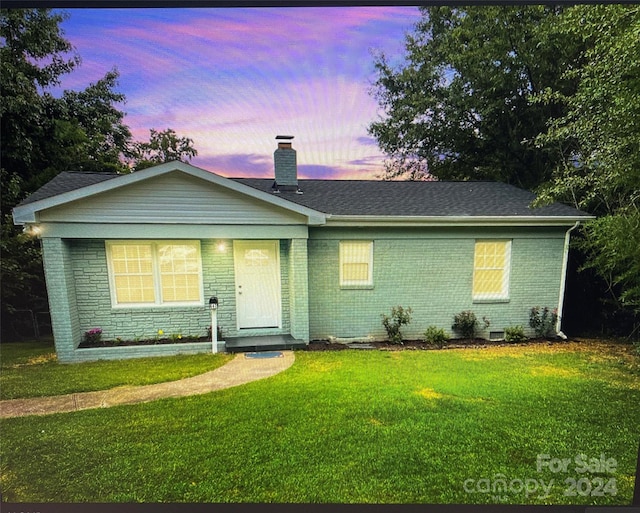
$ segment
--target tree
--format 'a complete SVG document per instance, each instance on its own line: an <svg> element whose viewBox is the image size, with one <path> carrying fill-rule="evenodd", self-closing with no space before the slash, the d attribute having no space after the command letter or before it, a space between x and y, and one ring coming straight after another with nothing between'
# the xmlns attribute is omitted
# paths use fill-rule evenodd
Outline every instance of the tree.
<svg viewBox="0 0 640 513"><path fill-rule="evenodd" d="M133 170L139 170L156 165L173 161L190 161L191 158L197 155L197 151L193 146L193 140L186 137L178 137L174 130L169 128L160 132L154 129L150 129L150 137L149 142L137 142L132 145L131 152L131 166Z"/></svg>
<svg viewBox="0 0 640 513"><path fill-rule="evenodd" d="M640 8L636 5L603 5L599 6L577 6L567 11L557 28L561 34L581 41L584 50L581 57L582 66L570 68L564 73L568 80L577 80L578 88L571 94L550 88L540 93L537 99L539 103L562 103L565 107L565 115L550 121L548 129L537 138L539 147L556 148L559 159L551 180L540 189L539 204L557 200L571 203L600 217L584 227L580 247L587 257L585 267L594 269L599 276L605 280L610 298L620 306L640 309Z"/></svg>
<svg viewBox="0 0 640 513"><path fill-rule="evenodd" d="M37 171L32 158L42 136L42 127L46 117L44 101L41 92L46 88L59 84L61 76L72 71L80 63L80 58L72 53L73 49L71 45L64 37L59 25L67 16L53 13L47 9L0 9L0 61L1 65L0 82L2 101L0 105L1 126L0 135L0 146L2 167L25 181L30 180Z"/></svg>
<svg viewBox="0 0 640 513"><path fill-rule="evenodd" d="M65 90L59 99L46 92L42 96L44 115L40 125L41 136L33 152L32 163L36 168L31 179L25 183L25 190L30 192L41 186L63 170L99 172L129 172L125 162L131 142L131 134L129 128L123 121L125 114L117 108L116 104L124 102L125 96L115 91L117 85L118 73L115 69L82 91Z"/></svg>
<svg viewBox="0 0 640 513"><path fill-rule="evenodd" d="M124 114L118 107L126 98L116 90L119 73L114 69L82 91L65 90L59 98L51 94L51 86L58 85L63 75L72 72L80 64L80 58L66 39L60 25L68 16L45 9L0 9L0 81L2 100L0 104L1 126L1 202L0 279L3 335L7 335L7 327L11 325L12 314L21 309L45 311L47 303L40 248L37 240L24 234L13 223L11 211L20 201L62 171L69 170L99 172L130 172L129 164L134 158L137 168L171 160L188 159L197 154L190 139L177 137L172 129L161 132L152 131L149 143L132 142L130 130L124 123Z"/></svg>
<svg viewBox="0 0 640 513"><path fill-rule="evenodd" d="M65 91L60 102L61 110L56 118L64 120L79 128L83 135L81 144L76 145L74 158L75 169L80 170L98 172L128 172L124 160L128 154L131 141L131 133L129 127L123 123L125 114L114 106L125 102L125 96L115 91L119 74L117 70L113 69L97 82L90 84L84 91Z"/></svg>
<svg viewBox="0 0 640 513"><path fill-rule="evenodd" d="M378 178L385 180L391 180L398 179L412 181L432 181L437 179L430 174L424 161L408 158L398 154L395 159L387 159L384 163L383 173Z"/></svg>
<svg viewBox="0 0 640 513"><path fill-rule="evenodd" d="M2 71L0 78L3 99L0 109L2 127L1 134L2 166L11 177L19 177L21 192L18 201L63 170L126 171L123 161L131 138L130 130L123 122L124 114L115 105L124 101L124 96L114 91L117 84L118 73L115 69L106 74L104 78L80 92L64 91L62 97L56 99L49 91L52 86L59 84L62 76L73 71L80 64L80 57L73 52L73 47L65 38L59 25L68 15L55 13L48 9L2 9L0 13L1 61ZM7 214L16 203L3 197L2 212Z"/></svg>
<svg viewBox="0 0 640 513"><path fill-rule="evenodd" d="M369 125L369 131L377 140L380 147L396 163L388 166L387 178L399 176L416 161L437 179L485 179L498 180L531 189L548 179L557 155L546 147L538 147L533 144L535 137L546 128L546 122L563 114L562 105L553 102L532 104L530 97L549 86L569 95L575 88L575 80L561 74L568 64L574 62L578 49L570 37L559 35L548 29L564 11L562 7L539 6L480 6L476 7L422 7L423 17L407 40L404 64L394 68L382 54L375 61L378 75L373 91L385 113L385 117Z"/></svg>
<svg viewBox="0 0 640 513"><path fill-rule="evenodd" d="M1 128L0 133L1 163L1 248L0 273L2 329L5 336L17 309L46 310L47 304L40 248L37 240L22 233L20 228L13 225L11 209L30 193L61 171L70 169L99 171L126 170L122 160L130 139L129 129L122 122L124 115L114 106L125 98L113 91L117 80L117 71L112 71L101 80L80 92L65 91L61 98L54 98L49 91L52 86L59 84L62 76L73 71L80 61L59 25L68 16L46 9L0 9L0 84L2 99L0 103Z"/></svg>
<svg viewBox="0 0 640 513"><path fill-rule="evenodd" d="M370 125L370 131L392 159L391 176L407 174L405 163L425 163L430 174L443 179L496 179L539 192L538 204L562 200L599 217L579 232L571 261L577 263L590 281L589 292L597 293L600 306L613 306L603 310L602 316L640 310L640 8L636 5L582 5L561 7L538 6L446 8L434 7L426 8L414 34L407 38L405 64L394 69L383 55L377 59L378 76L375 91L386 117Z"/></svg>
<svg viewBox="0 0 640 513"><path fill-rule="evenodd" d="M2 302L2 329L4 334L10 331L14 313L19 310L47 311L47 303L42 266L40 247L37 240L30 236L21 232L19 228L13 225L11 214L3 214L1 221L0 253L2 257L0 261L1 292ZM11 176L5 169L0 169L0 180L2 184L4 199L16 203L18 198L21 194L20 178L15 175Z"/></svg>
<svg viewBox="0 0 640 513"><path fill-rule="evenodd" d="M71 45L64 37L59 25L67 16L44 9L10 10L0 8L0 91L2 98L0 105L0 162L1 197L0 280L2 303L2 326L3 336L9 331L15 312L20 309L45 310L47 305L43 276L41 255L37 241L25 236L13 223L10 210L29 193L26 183L33 180L40 170L36 159L47 123L45 103L42 94L42 90L59 83L61 76L72 71L80 62Z"/></svg>

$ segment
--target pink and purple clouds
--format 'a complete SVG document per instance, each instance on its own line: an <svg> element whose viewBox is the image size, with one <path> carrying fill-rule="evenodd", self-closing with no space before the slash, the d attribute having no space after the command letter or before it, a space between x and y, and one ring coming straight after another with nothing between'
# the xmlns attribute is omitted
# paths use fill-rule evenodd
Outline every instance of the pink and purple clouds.
<svg viewBox="0 0 640 513"><path fill-rule="evenodd" d="M417 7L300 7L296 8L93 9L69 10L70 18L61 25L83 60L81 67L65 79L62 88L80 89L97 80L115 66L120 72L119 91L126 95L127 103L121 107L136 139L147 139L150 129L173 128L179 135L192 138L199 153L192 164L228 176L271 176L275 136L281 133L294 134L301 176L321 178L372 178L380 172L384 157L367 133L367 125L379 116L379 108L369 92L375 77L374 56L377 51L393 56L401 54L406 34L421 17Z"/></svg>

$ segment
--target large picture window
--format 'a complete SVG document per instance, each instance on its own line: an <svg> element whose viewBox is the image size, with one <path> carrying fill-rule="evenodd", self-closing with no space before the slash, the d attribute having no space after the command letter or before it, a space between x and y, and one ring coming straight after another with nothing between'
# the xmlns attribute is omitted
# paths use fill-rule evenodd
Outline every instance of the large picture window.
<svg viewBox="0 0 640 513"><path fill-rule="evenodd" d="M340 286L369 286L373 285L373 241L340 241Z"/></svg>
<svg viewBox="0 0 640 513"><path fill-rule="evenodd" d="M107 250L112 301L113 305L142 306L188 304L202 304L200 245L198 241L125 241L108 241Z"/></svg>
<svg viewBox="0 0 640 513"><path fill-rule="evenodd" d="M474 265L473 280L473 300L504 300L509 298L509 285L511 241L489 240L480 240L475 243Z"/></svg>

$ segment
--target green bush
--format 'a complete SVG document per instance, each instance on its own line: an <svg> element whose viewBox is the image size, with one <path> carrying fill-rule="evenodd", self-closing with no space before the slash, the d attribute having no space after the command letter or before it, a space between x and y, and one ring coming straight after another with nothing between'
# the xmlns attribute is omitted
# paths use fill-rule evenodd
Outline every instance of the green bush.
<svg viewBox="0 0 640 513"><path fill-rule="evenodd" d="M441 347L446 344L449 338L444 329L436 327L432 325L427 328L423 335L425 342L436 346Z"/></svg>
<svg viewBox="0 0 640 513"><path fill-rule="evenodd" d="M382 319L382 323L387 333L389 341L394 344L402 344L403 338L401 332L401 326L408 324L411 320L412 309L410 308L404 309L402 306L392 307L391 317L381 313Z"/></svg>
<svg viewBox="0 0 640 513"><path fill-rule="evenodd" d="M523 326L517 325L518 326L509 327L505 328L505 341L511 343L516 343L524 341L528 338L525 335Z"/></svg>
<svg viewBox="0 0 640 513"><path fill-rule="evenodd" d="M542 308L538 306L531 308L529 326L534 329L535 333L538 338L547 338L555 335L555 328L558 317L556 308L552 310L547 307Z"/></svg>
<svg viewBox="0 0 640 513"><path fill-rule="evenodd" d="M467 338L471 339L475 338L478 326L477 316L472 311L468 310L469 311L462 311L454 316L454 321L452 326L452 330L460 334L463 338Z"/></svg>

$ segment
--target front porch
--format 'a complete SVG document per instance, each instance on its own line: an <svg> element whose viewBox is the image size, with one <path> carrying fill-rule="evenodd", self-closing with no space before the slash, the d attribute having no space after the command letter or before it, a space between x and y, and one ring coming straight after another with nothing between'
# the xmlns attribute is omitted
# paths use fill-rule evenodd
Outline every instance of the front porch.
<svg viewBox="0 0 640 513"><path fill-rule="evenodd" d="M254 336L226 338L225 348L227 353L251 352L255 352L279 350L283 350L300 349L306 347L306 342L302 340L296 339L290 335L270 335L266 336Z"/></svg>

